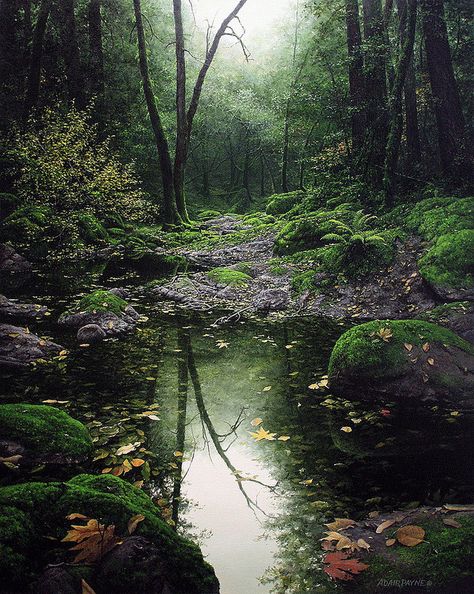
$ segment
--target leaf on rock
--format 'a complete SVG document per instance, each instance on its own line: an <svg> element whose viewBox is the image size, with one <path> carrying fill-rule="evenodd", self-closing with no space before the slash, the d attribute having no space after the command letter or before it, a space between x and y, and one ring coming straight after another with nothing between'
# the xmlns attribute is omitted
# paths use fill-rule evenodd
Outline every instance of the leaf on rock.
<svg viewBox="0 0 474 594"><path fill-rule="evenodd" d="M377 527L376 532L377 534L381 534L382 532L396 523L396 521L394 520L387 520L383 522Z"/></svg>
<svg viewBox="0 0 474 594"><path fill-rule="evenodd" d="M145 516L141 514L137 514L131 518L130 519L127 526L128 530L128 532L130 535L134 533L139 523L145 520Z"/></svg>
<svg viewBox="0 0 474 594"><path fill-rule="evenodd" d="M388 342L393 335L392 329L384 327L380 328L376 335L383 339L383 341Z"/></svg>
<svg viewBox="0 0 474 594"><path fill-rule="evenodd" d="M404 343L404 345L405 349L409 352L411 352L413 348L413 345L409 343Z"/></svg>
<svg viewBox="0 0 474 594"><path fill-rule="evenodd" d="M343 530L354 526L356 523L355 521L350 519L344 518L336 518L334 522L326 524L324 525L332 531L336 531Z"/></svg>
<svg viewBox="0 0 474 594"><path fill-rule="evenodd" d="M72 563L94 563L102 558L108 552L114 548L120 541L115 534L115 525L106 526L100 523L95 519L91 519L84 525L73 525L61 542L73 542L78 543L69 550L78 551Z"/></svg>
<svg viewBox="0 0 474 594"><path fill-rule="evenodd" d="M365 540L361 538L357 540L357 546L360 548L368 551L370 548L370 544L365 541Z"/></svg>
<svg viewBox="0 0 474 594"><path fill-rule="evenodd" d="M280 441L285 442L291 439L291 437L289 436L282 436L278 437L279 442Z"/></svg>
<svg viewBox="0 0 474 594"><path fill-rule="evenodd" d="M335 580L353 580L353 576L358 574L366 570L369 566L356 559L349 559L347 553L333 552L326 555L323 560L324 564L328 566L324 568L325 573Z"/></svg>
<svg viewBox="0 0 474 594"><path fill-rule="evenodd" d="M461 528L462 526L461 524L454 519L452 518L444 518L443 520L443 524L444 524L451 527L457 528Z"/></svg>
<svg viewBox="0 0 474 594"><path fill-rule="evenodd" d="M82 594L96 594L92 587L83 579L81 579Z"/></svg>
<svg viewBox="0 0 474 594"><path fill-rule="evenodd" d="M393 539L387 539L385 543L386 546L389 547L393 546L396 542L396 539L392 538Z"/></svg>
<svg viewBox="0 0 474 594"><path fill-rule="evenodd" d="M398 542L403 545L408 547L412 547L417 545L423 542L425 537L425 530L419 526L413 525L408 525L398 529L396 535Z"/></svg>

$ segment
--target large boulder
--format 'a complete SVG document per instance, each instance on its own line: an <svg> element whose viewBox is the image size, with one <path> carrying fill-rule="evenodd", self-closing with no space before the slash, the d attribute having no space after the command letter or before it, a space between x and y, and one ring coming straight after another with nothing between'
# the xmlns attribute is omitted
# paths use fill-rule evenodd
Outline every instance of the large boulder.
<svg viewBox="0 0 474 594"><path fill-rule="evenodd" d="M104 290L97 290L81 299L72 309L62 314L59 319L59 324L63 325L70 328L80 329L92 325L97 326L105 333L106 337L111 337L118 336L131 331L135 328L139 315L133 307L131 306L115 292ZM99 336L96 331L95 335L97 340ZM88 328L87 333L92 329ZM83 330L84 335L87 330Z"/></svg>
<svg viewBox="0 0 474 594"><path fill-rule="evenodd" d="M0 324L0 368L5 367L17 368L18 367L25 367L38 360L48 360L57 355L65 348L62 346L41 338L31 333L28 329L7 324Z"/></svg>
<svg viewBox="0 0 474 594"><path fill-rule="evenodd" d="M0 319L15 320L28 320L44 318L48 311L47 307L37 304L27 303L23 303L16 300L11 300L0 294Z"/></svg>
<svg viewBox="0 0 474 594"><path fill-rule="evenodd" d="M32 264L27 260L16 252L11 246L4 244L0 244L0 276L15 274L22 274L31 272L32 268Z"/></svg>
<svg viewBox="0 0 474 594"><path fill-rule="evenodd" d="M53 407L44 405L18 404L1 404L0 409L0 458L11 461L17 467L30 467L42 464L51 465L75 464L86 460L92 451L92 441L88 431L84 425L71 417L66 413Z"/></svg>
<svg viewBox="0 0 474 594"><path fill-rule="evenodd" d="M464 302L456 302L444 304L436 307L420 315L420 318L440 325L445 326L455 332L463 338L474 344L474 303L466 301Z"/></svg>
<svg viewBox="0 0 474 594"><path fill-rule="evenodd" d="M449 402L474 409L474 347L450 330L422 320L387 320L370 322L350 329L337 342L331 355L329 366L329 377L331 389L336 393L348 398L360 400L408 401Z"/></svg>
<svg viewBox="0 0 474 594"><path fill-rule="evenodd" d="M118 592L125 594L148 593L156 590L139 589L141 585L150 585L142 569L150 573L149 579L159 578L167 581L169 594L218 594L218 583L213 570L204 560L199 548L179 535L161 519L159 509L146 494L120 478L108 475L80 475L66 482L30 483L0 488L0 569L3 586L7 592L33 593L38 591L37 582L47 565L66 567L68 571L77 568L86 576L87 583L99 594ZM71 543L61 542L72 524L80 525L88 521L77 514L96 520L106 527L114 526L114 534L126 544L125 555L117 551L100 559L94 564L64 565L70 563L78 551L71 551ZM128 524L131 518L140 515L144 518L137 526L133 542L128 544ZM58 581L73 588L75 581L66 579L62 576L53 576L53 584ZM66 520L71 513L77 516L72 520ZM43 587L42 592L51 592ZM136 566L129 560L136 560Z"/></svg>

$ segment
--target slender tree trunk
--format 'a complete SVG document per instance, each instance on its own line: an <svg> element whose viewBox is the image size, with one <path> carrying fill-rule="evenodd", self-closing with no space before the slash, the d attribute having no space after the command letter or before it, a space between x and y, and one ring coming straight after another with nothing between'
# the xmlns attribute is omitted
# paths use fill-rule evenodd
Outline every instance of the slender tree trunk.
<svg viewBox="0 0 474 594"><path fill-rule="evenodd" d="M90 94L97 97L99 112L103 106L105 89L104 74L104 63L102 31L101 0L90 0L89 4L88 13L89 41L89 61L90 83Z"/></svg>
<svg viewBox="0 0 474 594"><path fill-rule="evenodd" d="M81 65L76 26L75 9L75 0L62 0L59 3L59 25L61 38L62 52L62 56L64 60L68 91L68 95L70 102L74 101L77 107L81 109L86 106L84 87L84 79Z"/></svg>
<svg viewBox="0 0 474 594"><path fill-rule="evenodd" d="M407 149L407 158L410 170L412 170L421 163L422 157L418 117L418 109L416 91L416 74L414 62L414 56L409 65L405 83L404 96L405 94L405 111L406 127Z"/></svg>
<svg viewBox="0 0 474 594"><path fill-rule="evenodd" d="M289 191L288 173L289 159L289 131L290 109L290 98L288 98L286 106L285 114L284 129L283 148L282 157L281 180L281 189L283 193L288 193Z"/></svg>
<svg viewBox="0 0 474 594"><path fill-rule="evenodd" d="M265 198L266 188L265 165L264 160L262 154L260 157L260 196Z"/></svg>
<svg viewBox="0 0 474 594"><path fill-rule="evenodd" d="M245 191L245 201L244 205L245 209L251 205L252 201L252 194L250 184L250 157L249 142L247 138L246 145L245 156L243 170L243 187Z"/></svg>
<svg viewBox="0 0 474 594"><path fill-rule="evenodd" d="M271 183L272 194L275 194L277 191L277 182L273 171L264 152L262 150L261 154L269 175Z"/></svg>
<svg viewBox="0 0 474 594"><path fill-rule="evenodd" d="M31 112L37 105L40 88L42 62L44 38L46 30L48 19L50 15L52 4L52 0L42 0L39 9L37 20L34 29L31 49L29 69L27 80L25 97L23 108L23 120L26 121Z"/></svg>
<svg viewBox="0 0 474 594"><path fill-rule="evenodd" d="M362 38L361 33L359 13L359 4L358 0L346 0L346 17L347 37L349 64L349 81L351 112L352 144L352 152L358 154L362 148L366 126L364 105L365 93L365 84L363 68Z"/></svg>
<svg viewBox="0 0 474 594"><path fill-rule="evenodd" d="M438 130L439 148L442 168L444 173L456 177L470 178L472 172L472 163L470 159L470 149L465 141L465 123L459 94L454 73L444 13L444 5L443 0L421 0L422 17L428 69L433 97Z"/></svg>
<svg viewBox="0 0 474 594"><path fill-rule="evenodd" d="M367 131L366 143L367 163L371 178L379 185L383 177L383 167L385 159L385 151L387 140L387 95L386 72L386 51L384 27L384 19L382 9L381 0L363 0L365 51L365 65L367 112L367 122L371 124Z"/></svg>
<svg viewBox="0 0 474 594"><path fill-rule="evenodd" d="M172 226L182 222L177 211L174 197L173 174L172 164L168 144L157 106L151 83L149 72L145 38L140 0L134 0L134 6L136 23L140 68L144 93L150 120L154 135L158 154L162 178L163 194L163 215L164 221L167 226Z"/></svg>
<svg viewBox="0 0 474 594"><path fill-rule="evenodd" d="M397 168L403 124L403 91L409 64L413 58L413 54L416 26L417 0L405 0L404 10L401 15L401 21L400 34L402 43L398 65L396 70L390 98L390 127L387 146L384 173L384 187L387 205L391 206L394 198Z"/></svg>
<svg viewBox="0 0 474 594"><path fill-rule="evenodd" d="M182 18L182 5L181 0L173 0L173 5L175 29L176 69L176 106L177 124L176 145L174 167L174 187L177 210L181 218L185 223L189 223L189 217L187 212L185 194L185 170L187 159L190 136L188 134L188 127L186 109L186 68L184 38L184 34Z"/></svg>
<svg viewBox="0 0 474 594"><path fill-rule="evenodd" d="M316 123L314 123L308 133L306 137L303 149L301 155L300 163L299 184L299 189L303 191L305 190L304 184L305 170L305 163L306 153L313 133L316 127Z"/></svg>

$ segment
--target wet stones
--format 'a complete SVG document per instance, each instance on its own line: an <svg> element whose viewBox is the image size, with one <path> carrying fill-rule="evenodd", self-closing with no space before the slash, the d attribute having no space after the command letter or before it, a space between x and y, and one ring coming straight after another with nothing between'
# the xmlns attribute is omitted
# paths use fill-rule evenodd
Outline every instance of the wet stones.
<svg viewBox="0 0 474 594"><path fill-rule="evenodd" d="M15 300L11 300L3 295L0 295L0 319L11 320L30 320L43 318L47 312L47 307L38 304L26 303L22 303Z"/></svg>
<svg viewBox="0 0 474 594"><path fill-rule="evenodd" d="M39 337L24 328L6 324L0 324L0 368L18 368L25 367L39 359L48 360L57 355L65 348L60 345Z"/></svg>

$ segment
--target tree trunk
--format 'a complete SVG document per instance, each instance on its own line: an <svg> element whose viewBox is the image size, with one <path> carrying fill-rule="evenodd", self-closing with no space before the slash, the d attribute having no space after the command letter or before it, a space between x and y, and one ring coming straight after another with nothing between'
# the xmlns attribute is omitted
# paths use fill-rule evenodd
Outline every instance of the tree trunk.
<svg viewBox="0 0 474 594"><path fill-rule="evenodd" d="M405 5L401 14L400 36L402 45L398 64L395 74L390 99L390 128L388 138L384 171L384 187L387 206L392 206L394 197L397 167L403 124L403 91L409 65L413 58L413 54L416 26L417 0L405 0Z"/></svg>
<svg viewBox="0 0 474 594"><path fill-rule="evenodd" d="M244 208L247 209L251 205L252 201L252 194L250 184L250 157L249 144L247 140L246 146L245 157L243 171L243 187L245 191L245 197Z"/></svg>
<svg viewBox="0 0 474 594"><path fill-rule="evenodd" d="M102 34L101 0L90 0L88 12L89 42L89 60L90 82L90 95L97 97L99 112L103 106L105 89L104 74L104 62Z"/></svg>
<svg viewBox="0 0 474 594"><path fill-rule="evenodd" d="M359 14L359 5L358 0L346 0L346 16L347 38L349 65L349 82L351 113L352 143L352 149L355 154L359 153L362 147L365 133L365 114L364 109L365 85L363 67L362 39L361 34Z"/></svg>
<svg viewBox="0 0 474 594"><path fill-rule="evenodd" d="M282 157L281 180L281 189L283 193L288 193L289 191L288 175L289 155L289 130L290 108L290 98L288 98L285 112L284 131L283 148Z"/></svg>
<svg viewBox="0 0 474 594"><path fill-rule="evenodd" d="M381 0L363 0L365 51L365 75L367 82L366 89L367 111L367 121L370 125L367 130L366 142L367 164L372 180L379 185L383 177L383 167L385 159L385 152L387 137L387 112L386 53L383 12L382 11Z"/></svg>
<svg viewBox="0 0 474 594"><path fill-rule="evenodd" d="M74 102L79 109L85 108L86 103L84 89L84 79L80 60L80 56L76 29L75 8L75 0L62 0L59 4L59 25L61 38L62 52L65 67L69 101Z"/></svg>
<svg viewBox="0 0 474 594"><path fill-rule="evenodd" d="M182 17L182 5L181 0L173 0L173 6L175 29L176 71L176 104L177 126L175 154L174 169L174 187L176 204L178 212L181 218L185 223L189 223L189 218L186 206L184 181L190 136L188 134L188 129L186 109L186 65L185 56L184 35Z"/></svg>
<svg viewBox="0 0 474 594"><path fill-rule="evenodd" d="M405 111L406 127L407 149L407 158L410 170L412 170L421 163L422 157L418 118L418 111L416 91L416 74L414 62L414 56L409 65L405 83L405 87L404 91L405 97Z"/></svg>
<svg viewBox="0 0 474 594"><path fill-rule="evenodd" d="M8 122L16 117L18 107L16 98L21 94L21 74L23 54L21 40L22 34L19 15L19 0L3 0L0 4L0 79L2 87L0 98L0 126L8 125Z"/></svg>
<svg viewBox="0 0 474 594"><path fill-rule="evenodd" d="M437 124L440 156L443 173L456 178L469 178L472 172L472 165L468 154L469 148L465 140L465 125L458 88L455 79L444 13L444 5L443 0L421 0L422 18L426 51L427 62Z"/></svg>
<svg viewBox="0 0 474 594"><path fill-rule="evenodd" d="M140 69L144 93L150 120L154 135L158 154L162 178L163 194L163 216L165 225L172 226L182 222L177 211L174 197L173 176L172 164L168 144L156 103L153 91L149 72L146 48L146 43L144 31L140 0L134 0L134 5L137 34Z"/></svg>
<svg viewBox="0 0 474 594"><path fill-rule="evenodd" d="M26 122L31 112L37 105L39 96L41 76L42 61L44 38L48 20L51 10L52 4L52 0L42 0L40 5L37 19L33 34L29 68L23 110L23 120Z"/></svg>

